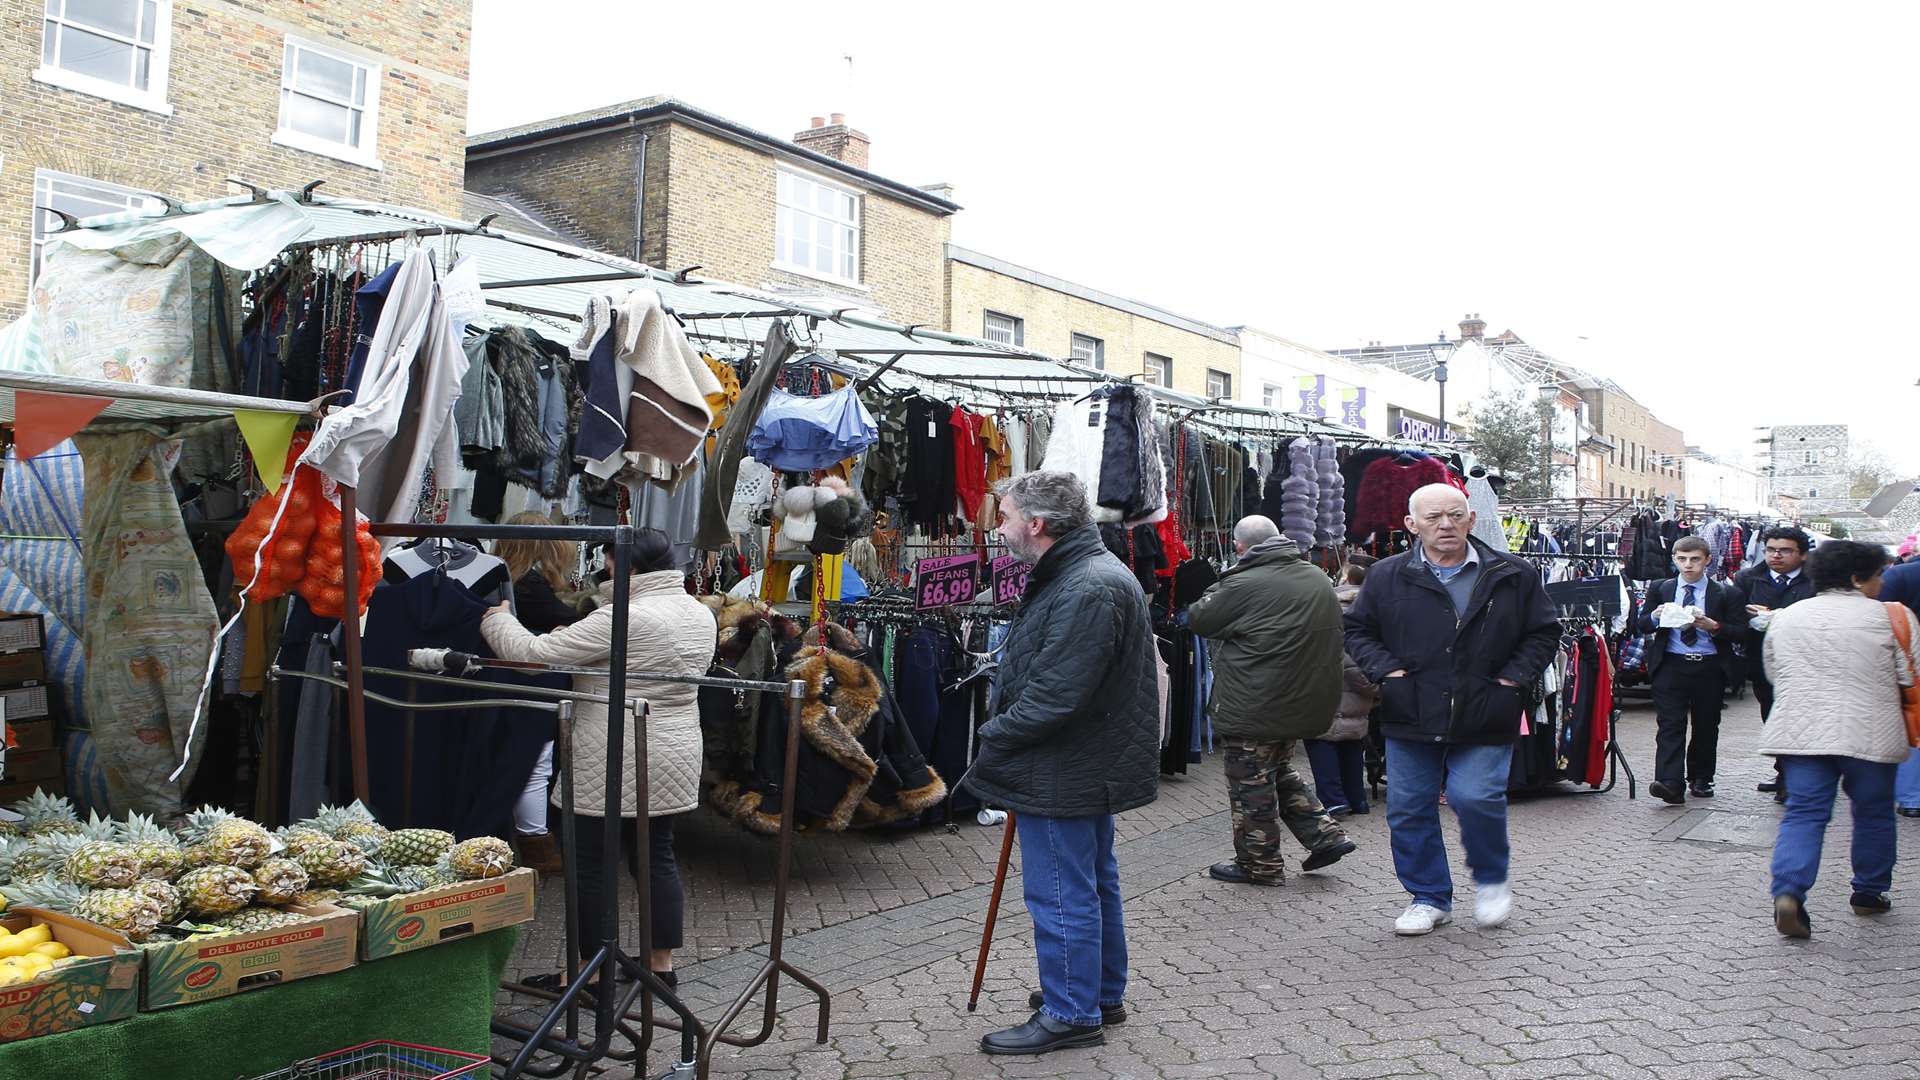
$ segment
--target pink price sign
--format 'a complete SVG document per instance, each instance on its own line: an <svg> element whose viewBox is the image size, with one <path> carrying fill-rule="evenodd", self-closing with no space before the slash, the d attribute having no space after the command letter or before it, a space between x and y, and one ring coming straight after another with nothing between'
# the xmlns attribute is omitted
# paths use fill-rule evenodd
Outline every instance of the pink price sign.
<svg viewBox="0 0 1920 1080"><path fill-rule="evenodd" d="M991 565L991 577L993 593L993 601L996 605L1016 602L1023 596L1031 569L1030 565L1014 555L1003 555L994 559Z"/></svg>
<svg viewBox="0 0 1920 1080"><path fill-rule="evenodd" d="M977 554L921 559L916 562L914 572L916 608L922 610L970 602L975 595L977 571L982 558Z"/></svg>

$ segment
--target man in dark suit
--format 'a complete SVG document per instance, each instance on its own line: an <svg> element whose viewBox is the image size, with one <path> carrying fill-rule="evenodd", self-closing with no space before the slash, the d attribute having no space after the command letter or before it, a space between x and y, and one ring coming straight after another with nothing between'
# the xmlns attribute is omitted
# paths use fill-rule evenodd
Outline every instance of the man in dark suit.
<svg viewBox="0 0 1920 1080"><path fill-rule="evenodd" d="M1803 572L1812 541L1807 533L1795 526L1775 526L1761 535L1765 562L1742 571L1733 580L1749 622L1744 638L1748 675L1761 710L1763 722L1769 717L1774 699L1772 683L1767 678L1763 661L1765 623L1772 613L1812 596L1814 591L1810 575ZM1760 791L1774 793L1777 802L1785 802L1786 794L1776 766L1776 780L1758 785Z"/></svg>
<svg viewBox="0 0 1920 1080"><path fill-rule="evenodd" d="M1684 537L1675 544L1672 558L1681 575L1651 584L1639 617L1640 631L1651 636L1646 656L1658 720L1655 781L1648 786L1649 793L1671 804L1684 804L1688 791L1696 798L1713 798L1718 734L1725 690L1737 673L1732 644L1746 623L1741 594L1729 585L1710 580L1705 573L1712 549L1699 537ZM1684 627L1663 626L1662 613L1674 607L1692 614ZM1689 716L1692 723L1691 741L1688 737Z"/></svg>

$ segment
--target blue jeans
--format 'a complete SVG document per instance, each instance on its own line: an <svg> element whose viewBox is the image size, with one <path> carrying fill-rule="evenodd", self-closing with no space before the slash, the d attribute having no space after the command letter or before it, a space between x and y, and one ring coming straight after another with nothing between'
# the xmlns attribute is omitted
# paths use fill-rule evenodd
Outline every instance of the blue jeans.
<svg viewBox="0 0 1920 1080"><path fill-rule="evenodd" d="M1319 739L1307 739L1304 743L1314 779L1316 795L1324 808L1346 805L1356 812L1369 810L1364 767L1364 741L1352 740L1332 742Z"/></svg>
<svg viewBox="0 0 1920 1080"><path fill-rule="evenodd" d="M1396 873L1414 901L1451 911L1453 886L1437 803L1444 782L1448 803L1458 818L1466 860L1476 884L1496 884L1508 881L1510 852L1506 826L1506 789L1510 777L1512 745L1453 745L1388 738L1387 743L1387 814Z"/></svg>
<svg viewBox="0 0 1920 1080"><path fill-rule="evenodd" d="M1920 808L1920 748L1914 748L1905 762L1897 766L1895 785L1895 800L1898 807L1905 808Z"/></svg>
<svg viewBox="0 0 1920 1080"><path fill-rule="evenodd" d="M1838 756L1783 755L1779 758L1789 793L1772 860L1772 896L1789 895L1803 900L1816 880L1826 828L1832 816L1838 784L1850 799L1853 828L1851 851L1854 891L1881 894L1890 891L1896 852L1896 821L1893 802L1897 765Z"/></svg>
<svg viewBox="0 0 1920 1080"><path fill-rule="evenodd" d="M1111 815L1066 818L1019 814L1016 819L1021 852L1024 897L1033 922L1044 1013L1058 1021L1082 1026L1101 1024L1100 1006L1120 1005L1124 999L1128 960Z"/></svg>

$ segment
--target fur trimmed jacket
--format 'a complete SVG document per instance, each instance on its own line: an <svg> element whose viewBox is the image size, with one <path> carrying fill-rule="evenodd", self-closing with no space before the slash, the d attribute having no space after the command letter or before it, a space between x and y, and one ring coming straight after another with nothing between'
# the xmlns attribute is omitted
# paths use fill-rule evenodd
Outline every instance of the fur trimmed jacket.
<svg viewBox="0 0 1920 1080"><path fill-rule="evenodd" d="M630 580L626 658L629 670L691 676L705 675L712 663L717 635L714 613L686 593L683 574L671 570L632 576ZM628 694L647 700L648 815L657 816L686 812L698 806L703 754L696 687L688 684L628 682ZM601 605L578 622L537 637L508 612L496 610L485 616L480 633L499 658L579 667L602 666L609 662L613 637L612 581L600 585ZM607 785L608 722L604 703L578 702L571 731L577 813L597 815L604 811ZM623 767L621 816L635 816L637 803L632 769ZM574 690L604 697L610 692L606 676L574 676ZM629 721L625 761L630 767L638 733Z"/></svg>
<svg viewBox="0 0 1920 1080"><path fill-rule="evenodd" d="M835 831L888 824L913 817L946 799L947 785L923 756L880 677L867 659L805 646L786 667L785 678L801 680L807 688L800 719L801 736L794 794L797 825ZM710 776L709 804L750 831L774 835L780 828L780 791L788 726L785 702L765 693L757 710L758 746L751 775L735 777Z"/></svg>

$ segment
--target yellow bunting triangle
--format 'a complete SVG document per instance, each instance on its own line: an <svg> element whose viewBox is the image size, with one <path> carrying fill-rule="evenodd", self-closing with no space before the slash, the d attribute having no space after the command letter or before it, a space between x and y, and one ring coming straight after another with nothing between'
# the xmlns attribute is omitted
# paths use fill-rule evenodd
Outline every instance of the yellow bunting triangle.
<svg viewBox="0 0 1920 1080"><path fill-rule="evenodd" d="M255 466L269 491L277 494L283 478L287 453L300 416L293 413L274 413L249 410L236 410L234 416L255 462Z"/></svg>

